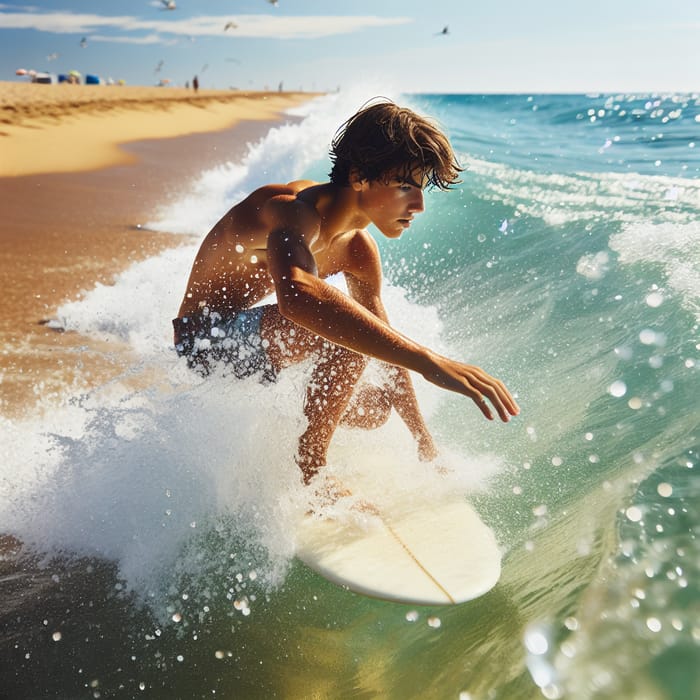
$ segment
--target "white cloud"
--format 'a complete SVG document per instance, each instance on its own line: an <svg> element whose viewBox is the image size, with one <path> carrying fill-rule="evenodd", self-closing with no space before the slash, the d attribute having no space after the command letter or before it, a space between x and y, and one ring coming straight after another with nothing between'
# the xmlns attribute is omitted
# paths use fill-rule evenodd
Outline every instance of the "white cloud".
<svg viewBox="0 0 700 700"><path fill-rule="evenodd" d="M104 42L130 44L145 45L173 43L177 43L177 40L164 41L160 35L156 34L150 34L142 36L108 36L91 34L89 38L91 42Z"/></svg>
<svg viewBox="0 0 700 700"><path fill-rule="evenodd" d="M6 13L0 14L0 29L34 29L39 31L62 34L67 33L86 34L99 28L112 27L123 29L133 27L134 18L126 16L121 17L117 16L111 17L91 14L55 13L43 13L27 12L25 13Z"/></svg>
<svg viewBox="0 0 700 700"><path fill-rule="evenodd" d="M133 32L144 31L163 35L235 37L242 38L311 39L355 32L369 28L411 23L413 19L406 17L349 16L315 16L273 17L268 15L198 16L187 19L175 19L144 20L131 16L114 16L60 12L49 13L33 12L13 13L0 13L0 29L33 29L38 31L62 34L69 33L89 35L93 32L110 28L122 32ZM238 28L225 33L224 27L230 20L235 20ZM109 36L101 35L99 40L106 41L110 40ZM125 37L113 37L113 41L125 41ZM138 37L133 37L134 44L138 41Z"/></svg>

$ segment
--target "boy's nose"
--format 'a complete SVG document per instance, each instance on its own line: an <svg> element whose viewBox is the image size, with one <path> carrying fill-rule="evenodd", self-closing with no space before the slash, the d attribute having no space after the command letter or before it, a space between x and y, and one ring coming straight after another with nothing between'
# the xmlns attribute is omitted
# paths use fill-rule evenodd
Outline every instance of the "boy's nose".
<svg viewBox="0 0 700 700"><path fill-rule="evenodd" d="M424 209L424 200L422 191L417 191L416 194L415 199L411 201L410 208L409 206L411 212L422 212Z"/></svg>

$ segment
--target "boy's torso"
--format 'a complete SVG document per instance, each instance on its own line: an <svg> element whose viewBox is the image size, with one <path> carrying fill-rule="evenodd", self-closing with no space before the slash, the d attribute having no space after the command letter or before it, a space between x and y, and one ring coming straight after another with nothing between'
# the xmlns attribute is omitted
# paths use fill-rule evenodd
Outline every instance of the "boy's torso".
<svg viewBox="0 0 700 700"><path fill-rule="evenodd" d="M225 314L249 308L259 302L274 291L274 284L267 267L267 240L272 226L264 213L271 198L286 195L295 198L304 191L310 191L319 186L309 181L299 181L284 185L273 185L261 188L235 206L217 223L201 245L194 263L179 313L180 317L194 314L206 306L212 311ZM319 236L309 238L309 245L321 278L348 271L349 262L347 251L351 237L357 232L353 230L344 235L334 235L329 243ZM310 199L307 207L320 219Z"/></svg>

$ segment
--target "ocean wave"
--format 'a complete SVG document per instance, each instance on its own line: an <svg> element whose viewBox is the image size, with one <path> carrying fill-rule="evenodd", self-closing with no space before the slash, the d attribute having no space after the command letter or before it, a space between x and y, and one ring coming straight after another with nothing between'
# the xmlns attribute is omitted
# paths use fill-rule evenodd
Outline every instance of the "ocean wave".
<svg viewBox="0 0 700 700"><path fill-rule="evenodd" d="M471 186L478 196L499 201L521 213L542 219L549 226L560 226L579 221L594 221L604 217L609 221L635 223L645 214L656 223L688 224L694 221L700 208L700 181L676 177L630 173L600 172L596 173L576 172L568 174L544 173L519 168L467 156L468 172L474 176Z"/></svg>

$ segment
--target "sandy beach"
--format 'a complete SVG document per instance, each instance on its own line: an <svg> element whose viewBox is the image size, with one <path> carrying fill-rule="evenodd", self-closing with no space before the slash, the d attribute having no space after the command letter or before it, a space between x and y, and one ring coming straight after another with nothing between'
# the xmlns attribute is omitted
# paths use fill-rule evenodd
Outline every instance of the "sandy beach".
<svg viewBox="0 0 700 700"><path fill-rule="evenodd" d="M160 203L184 189L201 170L243 155L247 144L263 136L274 123L284 118L284 110L314 97L308 93L263 93L165 88L110 86L52 85L0 82L0 206L3 212L1 262L5 283L0 305L0 340L2 344L0 413L11 417L61 399L67 385L79 390L122 370L124 363L122 349L105 347L71 333L60 333L44 325L63 301L76 298L99 282L107 284L130 264L181 242L182 238L140 228Z"/></svg>

